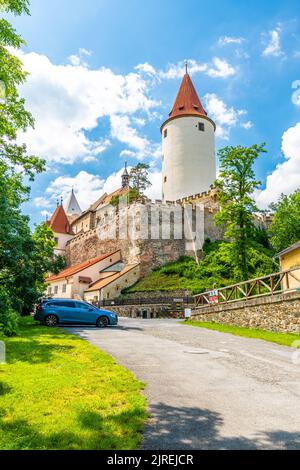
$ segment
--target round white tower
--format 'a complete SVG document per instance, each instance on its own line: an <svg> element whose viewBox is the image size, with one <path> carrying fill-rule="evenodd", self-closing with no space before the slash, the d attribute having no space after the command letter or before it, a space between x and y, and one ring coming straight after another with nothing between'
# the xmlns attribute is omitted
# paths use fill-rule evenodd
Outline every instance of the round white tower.
<svg viewBox="0 0 300 470"><path fill-rule="evenodd" d="M216 126L212 119L210 119L202 106L190 77L187 72L183 78L182 82L173 107L168 119L163 123L161 127L163 150L163 201L175 201L184 197L191 196L208 190L214 182L216 178L215 144L214 135Z"/></svg>

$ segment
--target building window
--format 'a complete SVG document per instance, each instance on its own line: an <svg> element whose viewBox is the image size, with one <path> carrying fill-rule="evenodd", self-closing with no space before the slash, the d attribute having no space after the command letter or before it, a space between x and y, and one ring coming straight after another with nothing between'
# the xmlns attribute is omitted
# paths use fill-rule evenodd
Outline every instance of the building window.
<svg viewBox="0 0 300 470"><path fill-rule="evenodd" d="M58 242L58 238L56 237L55 236L54 240L57 246Z"/></svg>
<svg viewBox="0 0 300 470"><path fill-rule="evenodd" d="M57 294L58 292L58 286L54 286L54 294Z"/></svg>
<svg viewBox="0 0 300 470"><path fill-rule="evenodd" d="M66 284L63 284L62 287L62 293L66 293Z"/></svg>
<svg viewBox="0 0 300 470"><path fill-rule="evenodd" d="M107 298L108 300L110 296L108 292L107 294Z"/></svg>
<svg viewBox="0 0 300 470"><path fill-rule="evenodd" d="M52 292L52 288L50 287L48 287L48 293L50 296Z"/></svg>
<svg viewBox="0 0 300 470"><path fill-rule="evenodd" d="M164 181L166 184L167 180L167 176L164 177Z"/></svg>
<svg viewBox="0 0 300 470"><path fill-rule="evenodd" d="M165 129L164 132L164 138L168 137L167 136L167 129Z"/></svg>
<svg viewBox="0 0 300 470"><path fill-rule="evenodd" d="M200 122L198 124L198 129L199 131L203 131L204 132L205 131L205 127L204 123Z"/></svg>

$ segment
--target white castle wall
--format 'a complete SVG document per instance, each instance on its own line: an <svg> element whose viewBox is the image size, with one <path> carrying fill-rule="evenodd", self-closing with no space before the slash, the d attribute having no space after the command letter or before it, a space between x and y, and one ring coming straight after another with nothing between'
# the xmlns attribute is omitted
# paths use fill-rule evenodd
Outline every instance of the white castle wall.
<svg viewBox="0 0 300 470"><path fill-rule="evenodd" d="M163 125L162 130L163 158L163 201L175 201L182 198L203 192L208 190L215 180L216 176L214 125L211 120L195 116L184 116L168 121ZM200 131L198 125L199 121L204 124L204 131ZM167 129L167 136L164 138L165 132Z"/></svg>

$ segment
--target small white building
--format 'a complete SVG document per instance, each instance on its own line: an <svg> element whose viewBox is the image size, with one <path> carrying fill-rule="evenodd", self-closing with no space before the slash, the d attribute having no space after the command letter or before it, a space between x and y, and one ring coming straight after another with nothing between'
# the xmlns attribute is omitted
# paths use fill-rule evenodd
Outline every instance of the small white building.
<svg viewBox="0 0 300 470"><path fill-rule="evenodd" d="M58 274L49 276L45 281L48 286L46 294L49 296L59 298L68 298L83 299L84 292L89 286L100 278L101 272L113 265L117 264L121 259L121 253L119 249L118 251L93 258L81 263L67 268L63 270Z"/></svg>
<svg viewBox="0 0 300 470"><path fill-rule="evenodd" d="M102 273L99 280L91 284L88 289L84 293L84 300L91 302L115 299L117 297L121 294L122 290L133 285L138 281L140 277L140 273L139 264L132 264L124 267L119 271L113 271L114 265L111 272L107 271Z"/></svg>
<svg viewBox="0 0 300 470"><path fill-rule="evenodd" d="M208 117L202 105L188 73L186 72L184 76L178 93L172 109L167 120L161 126L163 154L162 174L163 180L163 201L176 201L183 198L208 191L210 187L214 182L216 178L215 141L214 135L216 127L214 121Z"/></svg>

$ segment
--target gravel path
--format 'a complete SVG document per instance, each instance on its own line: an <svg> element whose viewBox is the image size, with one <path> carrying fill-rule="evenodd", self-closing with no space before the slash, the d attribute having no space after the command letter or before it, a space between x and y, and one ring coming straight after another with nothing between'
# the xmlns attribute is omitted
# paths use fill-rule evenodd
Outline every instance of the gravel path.
<svg viewBox="0 0 300 470"><path fill-rule="evenodd" d="M121 318L119 326L103 330L85 327L68 328L73 332L110 354L147 384L145 394L148 400L151 416L145 427L143 449L300 449L300 366L293 363L292 359L293 349L258 340L238 337L214 331L184 326L173 320L146 320Z"/></svg>

